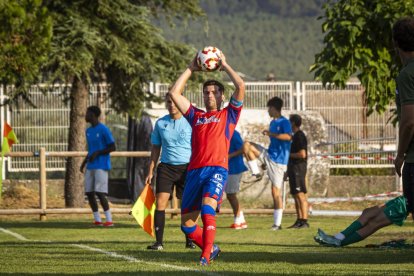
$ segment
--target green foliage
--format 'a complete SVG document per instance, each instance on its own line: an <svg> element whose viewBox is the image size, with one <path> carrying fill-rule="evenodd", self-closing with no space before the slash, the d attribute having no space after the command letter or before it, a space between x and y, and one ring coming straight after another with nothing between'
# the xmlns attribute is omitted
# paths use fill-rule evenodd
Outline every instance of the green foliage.
<svg viewBox="0 0 414 276"><path fill-rule="evenodd" d="M216 46L224 52L230 64L237 70L257 80L265 80L267 73L274 73L277 80L310 80L314 77L308 71L309 66L314 62L313 57L322 47L322 35L320 31L320 23L315 19L322 14L322 1L314 0L243 0L235 1L201 0L201 5L206 13L208 22L208 29L202 20L191 21L186 25L176 21L176 28L170 31L167 23L160 21L160 26L165 32L167 38L188 43L198 49L210 45Z"/></svg>
<svg viewBox="0 0 414 276"><path fill-rule="evenodd" d="M18 0L12 1L0 0L0 83L4 85L11 84L15 84L15 89L9 92L12 98L17 95L25 94L30 84L39 80L40 72L42 66L47 60L52 34L52 20L46 8L42 6L42 0Z"/></svg>
<svg viewBox="0 0 414 276"><path fill-rule="evenodd" d="M412 15L414 11L414 2L410 0L402 0L398 1L392 0L328 0L324 6L325 14L319 19L323 19L322 30L325 35L323 42L325 46L323 50L315 56L315 62L309 69L315 73L315 79L321 80L324 84L333 83L341 88L350 77L356 74L365 88L365 94L368 107L368 115L375 111L382 113L388 108L390 103L395 98L395 84L394 80L398 72L398 60L392 44L392 36L391 31L393 23L399 18Z"/></svg>

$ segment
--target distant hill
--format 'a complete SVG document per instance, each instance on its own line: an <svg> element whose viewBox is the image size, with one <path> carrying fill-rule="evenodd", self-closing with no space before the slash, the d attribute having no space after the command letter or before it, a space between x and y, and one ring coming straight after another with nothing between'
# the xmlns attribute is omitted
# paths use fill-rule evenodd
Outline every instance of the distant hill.
<svg viewBox="0 0 414 276"><path fill-rule="evenodd" d="M323 36L321 30L322 21L316 18L323 14L322 5L325 1L319 0L201 0L200 2L207 15L208 25L201 20L188 22L186 26L178 22L175 29L171 30L166 24L162 24L165 36L170 39L190 44L199 49L205 46L211 45L222 49L230 63L239 71L258 80L265 80L267 73L273 73L277 80L313 80L313 74L308 73L309 66L313 63L315 54L321 51Z"/></svg>

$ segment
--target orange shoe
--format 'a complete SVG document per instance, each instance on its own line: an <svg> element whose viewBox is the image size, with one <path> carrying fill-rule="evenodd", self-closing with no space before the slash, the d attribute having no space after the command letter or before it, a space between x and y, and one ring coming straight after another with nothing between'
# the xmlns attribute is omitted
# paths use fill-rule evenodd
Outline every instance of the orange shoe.
<svg viewBox="0 0 414 276"><path fill-rule="evenodd" d="M113 227L114 226L113 222L109 221L108 221L104 223L103 226L108 227Z"/></svg>
<svg viewBox="0 0 414 276"><path fill-rule="evenodd" d="M247 227L247 223L245 222L241 223L233 223L230 227L230 228L238 230L242 229L246 229Z"/></svg>
<svg viewBox="0 0 414 276"><path fill-rule="evenodd" d="M103 226L103 223L98 221L95 221L92 223L96 226Z"/></svg>

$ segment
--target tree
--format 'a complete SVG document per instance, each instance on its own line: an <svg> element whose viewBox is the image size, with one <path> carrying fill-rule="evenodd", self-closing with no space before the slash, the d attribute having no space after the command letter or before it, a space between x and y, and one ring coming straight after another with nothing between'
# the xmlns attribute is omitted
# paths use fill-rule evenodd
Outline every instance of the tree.
<svg viewBox="0 0 414 276"><path fill-rule="evenodd" d="M401 17L410 16L414 13L414 0L329 0L324 5L325 15L318 19L324 19L321 32L325 33L324 42L325 46L323 50L315 56L315 63L311 66L310 71L314 71L315 78L322 81L324 85L331 83L344 88L346 81L355 73L365 88L365 97L368 108L368 115L375 111L380 113L386 110L395 96L395 84L394 80L400 68L400 64L392 43L392 24Z"/></svg>
<svg viewBox="0 0 414 276"><path fill-rule="evenodd" d="M81 151L85 149L85 140L84 136L85 122L84 117L87 105L88 91L90 84L95 81L105 81L110 85L109 93L113 106L117 111L135 116L140 115L147 101L153 98L146 87L146 83L153 80L168 81L175 77L177 69L182 69L194 54L195 50L182 44L165 40L159 30L151 22L152 16L164 15L167 19L178 18L185 19L203 14L196 0L180 0L176 1L162 0L77 0L67 1L63 0L25 1L15 1L22 9L28 9L26 3L41 3L40 9L48 12L53 26L53 34L50 41L50 50L46 49L39 54L47 56L47 62L40 68L43 78L52 84L57 82L71 84L70 90L65 92L70 103L69 151ZM79 171L81 158L69 158L66 167L65 192L65 203L67 207L78 207L83 205L83 176ZM25 88L36 82L40 79L25 79ZM16 84L17 80L10 80L7 84ZM21 96L26 95L27 89L22 91ZM42 22L42 26L48 25ZM16 74L20 77L24 74Z"/></svg>

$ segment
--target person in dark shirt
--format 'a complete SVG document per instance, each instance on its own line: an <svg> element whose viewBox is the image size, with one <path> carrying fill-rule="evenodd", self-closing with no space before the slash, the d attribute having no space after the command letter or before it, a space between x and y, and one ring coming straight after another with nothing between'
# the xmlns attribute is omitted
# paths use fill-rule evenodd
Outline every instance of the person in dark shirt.
<svg viewBox="0 0 414 276"><path fill-rule="evenodd" d="M308 215L308 209L306 181L307 163L307 139L305 134L300 128L303 119L297 114L292 114L289 119L291 124L293 133L291 148L287 171L288 177L289 178L290 192L294 198L297 217L296 223L287 228L308 228L309 226L307 221Z"/></svg>

